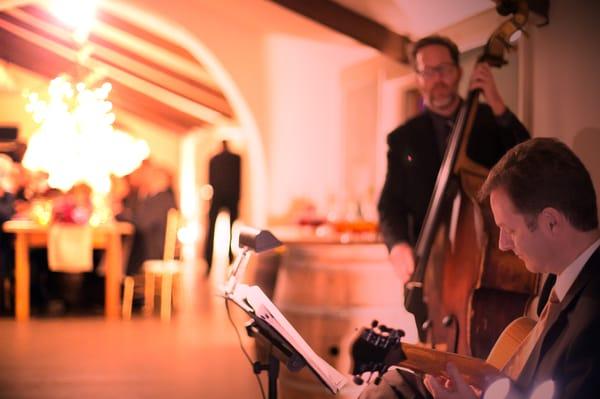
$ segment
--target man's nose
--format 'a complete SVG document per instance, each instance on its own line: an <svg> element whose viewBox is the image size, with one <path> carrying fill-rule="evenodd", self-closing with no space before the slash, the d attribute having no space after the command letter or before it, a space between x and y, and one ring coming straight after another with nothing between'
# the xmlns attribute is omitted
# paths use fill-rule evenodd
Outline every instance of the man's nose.
<svg viewBox="0 0 600 399"><path fill-rule="evenodd" d="M444 76L442 72L440 70L436 69L435 69L430 72L431 73L430 78L429 78L431 82L436 83L444 80Z"/></svg>

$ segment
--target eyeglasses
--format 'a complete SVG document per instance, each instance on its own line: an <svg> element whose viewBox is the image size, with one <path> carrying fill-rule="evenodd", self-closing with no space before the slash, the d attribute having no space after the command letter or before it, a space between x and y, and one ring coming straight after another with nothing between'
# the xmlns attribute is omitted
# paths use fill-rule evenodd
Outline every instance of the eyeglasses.
<svg viewBox="0 0 600 399"><path fill-rule="evenodd" d="M443 63L433 67L426 67L422 70L416 70L416 73L425 79L432 79L438 72L440 76L445 77L450 76L450 74L454 72L456 68L456 65L452 63Z"/></svg>

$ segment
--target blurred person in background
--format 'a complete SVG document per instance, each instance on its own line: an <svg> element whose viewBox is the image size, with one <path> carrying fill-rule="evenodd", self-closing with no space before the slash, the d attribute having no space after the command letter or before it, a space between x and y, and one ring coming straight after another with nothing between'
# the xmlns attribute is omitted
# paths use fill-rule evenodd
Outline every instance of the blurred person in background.
<svg viewBox="0 0 600 399"><path fill-rule="evenodd" d="M140 272L143 264L146 260L157 259L162 259L163 255L168 211L172 208L177 209L176 199L172 186L172 180L170 174L165 168L152 163L146 159L140 167L129 176L129 182L132 188L124 200L122 212L116 215L117 220L129 222L134 225L135 230L131 246L131 250L125 271L128 276L133 276ZM134 298L134 305L140 306L142 298Z"/></svg>
<svg viewBox="0 0 600 399"><path fill-rule="evenodd" d="M211 201L209 212L209 219L208 228L205 245L205 259L207 263L207 275L209 274L213 259L214 239L216 219L220 211L225 210L229 212L230 220L230 230L233 223L238 217L241 185L241 157L237 154L231 152L227 141L223 140L221 151L210 159L209 164L209 183L213 189L213 195ZM232 257L229 245L229 260L231 263Z"/></svg>
<svg viewBox="0 0 600 399"><path fill-rule="evenodd" d="M0 285L0 298L0 312L10 311L11 299L11 291L14 268L14 255L13 238L12 234L5 233L1 227L4 223L12 218L15 213L15 205L17 185L15 172L16 168L11 158L4 154L0 154Z"/></svg>

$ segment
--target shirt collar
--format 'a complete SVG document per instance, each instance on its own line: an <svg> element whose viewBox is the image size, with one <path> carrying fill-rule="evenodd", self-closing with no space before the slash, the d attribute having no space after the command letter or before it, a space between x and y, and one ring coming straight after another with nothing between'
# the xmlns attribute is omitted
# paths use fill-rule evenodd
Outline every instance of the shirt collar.
<svg viewBox="0 0 600 399"><path fill-rule="evenodd" d="M559 300L562 301L585 265L592 255L600 245L600 239L598 239L584 251L561 273L557 277L554 289Z"/></svg>
<svg viewBox="0 0 600 399"><path fill-rule="evenodd" d="M452 115L448 116L446 116L436 113L427 107L425 107L425 112L430 115L431 118L435 120L444 121L449 121L453 124L462 106L463 100L462 98L459 98L459 102L460 101L458 106Z"/></svg>

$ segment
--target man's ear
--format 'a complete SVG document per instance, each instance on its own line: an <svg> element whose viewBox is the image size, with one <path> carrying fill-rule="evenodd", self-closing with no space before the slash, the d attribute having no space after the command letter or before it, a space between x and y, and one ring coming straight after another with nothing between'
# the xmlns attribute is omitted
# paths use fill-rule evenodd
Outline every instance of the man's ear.
<svg viewBox="0 0 600 399"><path fill-rule="evenodd" d="M555 234L559 232L564 226L565 220L564 215L556 209L551 207L543 208L538 217L538 224L546 231L550 234Z"/></svg>

